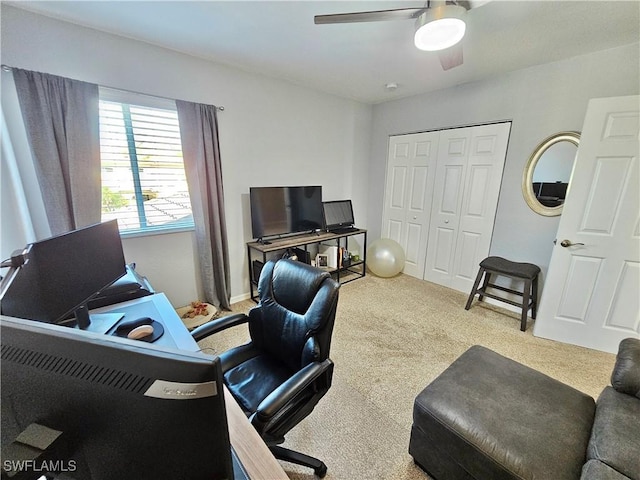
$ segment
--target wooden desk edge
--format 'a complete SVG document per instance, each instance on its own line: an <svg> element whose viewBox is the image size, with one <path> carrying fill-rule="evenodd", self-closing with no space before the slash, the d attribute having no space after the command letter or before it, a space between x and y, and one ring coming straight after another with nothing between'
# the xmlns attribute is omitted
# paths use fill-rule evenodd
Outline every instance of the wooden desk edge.
<svg viewBox="0 0 640 480"><path fill-rule="evenodd" d="M259 480L263 479L274 480L285 480L289 478L278 461L273 455L259 435L249 422L240 407L225 386L224 390L226 407L229 426L229 432L231 443L239 459L249 476L250 480Z"/></svg>

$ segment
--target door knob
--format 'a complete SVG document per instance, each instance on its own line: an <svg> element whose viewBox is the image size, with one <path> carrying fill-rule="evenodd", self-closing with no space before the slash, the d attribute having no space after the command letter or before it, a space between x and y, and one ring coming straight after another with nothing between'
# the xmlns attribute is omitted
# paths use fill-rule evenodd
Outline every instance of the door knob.
<svg viewBox="0 0 640 480"><path fill-rule="evenodd" d="M580 245L584 245L584 243L572 243L570 240L566 239L561 241L561 246L566 248L567 247Z"/></svg>

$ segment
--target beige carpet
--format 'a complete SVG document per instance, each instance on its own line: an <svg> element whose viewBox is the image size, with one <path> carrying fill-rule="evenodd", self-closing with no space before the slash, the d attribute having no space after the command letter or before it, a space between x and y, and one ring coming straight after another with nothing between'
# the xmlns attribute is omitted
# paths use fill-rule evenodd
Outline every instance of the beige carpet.
<svg viewBox="0 0 640 480"><path fill-rule="evenodd" d="M466 294L404 275L388 279L368 275L362 279L342 285L333 339L331 357L335 363L333 386L311 415L289 433L284 445L321 458L328 466L327 480L383 479L424 480L428 478L413 462L407 452L414 398L424 387L471 345L480 344L541 371L594 397L607 385L615 359L613 355L533 337L530 322L526 332L519 332L519 314L475 301L471 309L465 312ZM201 347L220 352L248 340L247 328L243 325L201 342ZM283 467L291 479L315 479L311 470L283 462ZM255 305L251 300L233 305L235 311L245 311Z"/></svg>

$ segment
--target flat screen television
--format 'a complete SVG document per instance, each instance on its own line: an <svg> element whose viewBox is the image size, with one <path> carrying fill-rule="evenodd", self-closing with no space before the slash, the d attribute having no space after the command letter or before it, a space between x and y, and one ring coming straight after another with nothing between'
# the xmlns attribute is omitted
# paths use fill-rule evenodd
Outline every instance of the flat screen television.
<svg viewBox="0 0 640 480"><path fill-rule="evenodd" d="M320 230L324 228L324 224L322 200L322 186L292 186L288 187L250 187L250 197L252 228L253 238L260 239L282 235Z"/></svg>
<svg viewBox="0 0 640 480"><path fill-rule="evenodd" d="M58 323L68 318L80 310L86 313L86 304L89 299L114 282L126 273L124 254L116 220L106 222L86 227L30 244L25 249L25 262L15 273L3 290L1 298L1 311L3 315L52 323Z"/></svg>
<svg viewBox="0 0 640 480"><path fill-rule="evenodd" d="M220 363L219 358L201 353L158 348L150 344L44 323L0 317L1 355L1 430L3 479L21 470L25 474L33 470L37 475L25 478L38 478L46 473L82 480L230 479L234 477ZM30 438L39 448L25 448ZM14 442L20 434L22 442Z"/></svg>
<svg viewBox="0 0 640 480"><path fill-rule="evenodd" d="M354 227L355 222L354 217L352 204L351 200L339 200L337 201L331 201L323 202L324 216L326 228L329 231Z"/></svg>

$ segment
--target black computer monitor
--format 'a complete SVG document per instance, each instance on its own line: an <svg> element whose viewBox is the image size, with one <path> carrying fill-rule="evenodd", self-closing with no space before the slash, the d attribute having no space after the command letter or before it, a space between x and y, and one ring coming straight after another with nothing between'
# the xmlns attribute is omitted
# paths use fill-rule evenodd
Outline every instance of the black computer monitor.
<svg viewBox="0 0 640 480"><path fill-rule="evenodd" d="M80 480L223 479L234 478L220 364L218 357L192 352L162 349L149 344L55 325L2 317L0 323L2 370L1 409L2 469L29 466L36 471L36 478L47 473L46 468L54 468L69 478ZM46 444L45 428L61 432L61 436L39 455L14 440L22 433L24 438L41 437L38 442Z"/></svg>
<svg viewBox="0 0 640 480"><path fill-rule="evenodd" d="M15 273L8 286L2 290L1 311L4 315L58 324L80 310L84 316L76 315L87 322L86 305L88 300L126 273L124 254L116 220L112 220L73 231L30 244L25 249L25 262Z"/></svg>
<svg viewBox="0 0 640 480"><path fill-rule="evenodd" d="M351 200L339 200L337 201L329 201L323 202L324 219L327 230L339 229L349 227L353 227L355 223L352 204Z"/></svg>

